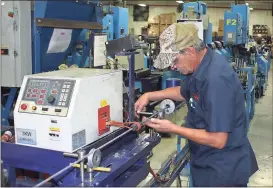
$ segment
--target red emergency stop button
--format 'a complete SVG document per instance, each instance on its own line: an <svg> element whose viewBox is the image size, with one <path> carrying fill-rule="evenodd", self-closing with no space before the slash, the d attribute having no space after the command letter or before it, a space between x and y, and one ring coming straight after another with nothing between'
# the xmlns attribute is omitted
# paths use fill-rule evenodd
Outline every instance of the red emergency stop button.
<svg viewBox="0 0 273 188"><path fill-rule="evenodd" d="M21 107L22 110L26 110L27 109L27 105L26 104L22 104Z"/></svg>

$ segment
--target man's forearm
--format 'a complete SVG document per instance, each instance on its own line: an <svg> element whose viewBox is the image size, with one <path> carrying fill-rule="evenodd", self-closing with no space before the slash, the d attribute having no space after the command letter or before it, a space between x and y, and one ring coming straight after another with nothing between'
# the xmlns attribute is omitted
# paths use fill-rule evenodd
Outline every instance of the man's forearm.
<svg viewBox="0 0 273 188"><path fill-rule="evenodd" d="M219 149L221 149L225 146L227 139L228 134L226 133L215 133L207 132L203 129L194 129L177 126L175 126L174 130L171 131L174 133L180 135L196 143L203 145L205 145Z"/></svg>
<svg viewBox="0 0 273 188"><path fill-rule="evenodd" d="M181 101L185 99L181 96L180 90L180 86L178 86L176 87L168 88L164 90L160 91L151 92L147 93L149 100L150 101L158 101L166 99L171 99L175 101Z"/></svg>

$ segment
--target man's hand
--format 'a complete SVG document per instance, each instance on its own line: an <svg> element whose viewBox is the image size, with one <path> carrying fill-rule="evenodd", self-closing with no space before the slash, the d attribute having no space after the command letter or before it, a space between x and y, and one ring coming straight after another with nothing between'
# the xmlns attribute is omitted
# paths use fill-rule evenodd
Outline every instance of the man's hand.
<svg viewBox="0 0 273 188"><path fill-rule="evenodd" d="M136 101L135 106L135 114L138 118L138 113L142 112L140 111L145 111L145 108L149 102L148 94L147 93L143 95Z"/></svg>
<svg viewBox="0 0 273 188"><path fill-rule="evenodd" d="M152 118L151 120L147 120L147 118L143 118L144 121L148 121L145 124L159 132L163 132L172 133L183 136L184 137L196 143L213 147L219 149L223 149L226 144L228 136L228 133L222 132L214 132L216 133L210 132L206 132L206 130L202 129L194 129L178 126L174 124L168 120L164 120L156 119Z"/></svg>
<svg viewBox="0 0 273 188"><path fill-rule="evenodd" d="M175 129L177 126L170 121L168 120L162 120L153 118L150 120L146 120L148 119L144 117L143 120L146 121L145 124L150 127L154 129L158 132L163 132L172 133Z"/></svg>

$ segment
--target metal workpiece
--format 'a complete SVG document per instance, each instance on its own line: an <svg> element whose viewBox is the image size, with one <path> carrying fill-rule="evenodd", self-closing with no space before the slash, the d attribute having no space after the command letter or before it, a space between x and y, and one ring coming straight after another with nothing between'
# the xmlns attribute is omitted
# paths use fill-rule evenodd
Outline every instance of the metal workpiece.
<svg viewBox="0 0 273 188"><path fill-rule="evenodd" d="M65 157L78 158L78 154L72 153L65 153L67 152L63 153L63 154Z"/></svg>

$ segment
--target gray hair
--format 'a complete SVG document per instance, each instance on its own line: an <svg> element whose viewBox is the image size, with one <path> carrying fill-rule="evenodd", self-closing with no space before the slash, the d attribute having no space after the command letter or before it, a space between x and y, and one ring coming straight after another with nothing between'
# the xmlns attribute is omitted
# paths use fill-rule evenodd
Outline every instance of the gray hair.
<svg viewBox="0 0 273 188"><path fill-rule="evenodd" d="M200 39L197 43L191 46L192 47L197 51L199 52L206 48L206 44L201 40ZM181 54L185 53L185 52L187 49L188 48L182 50L181 49L179 53Z"/></svg>

